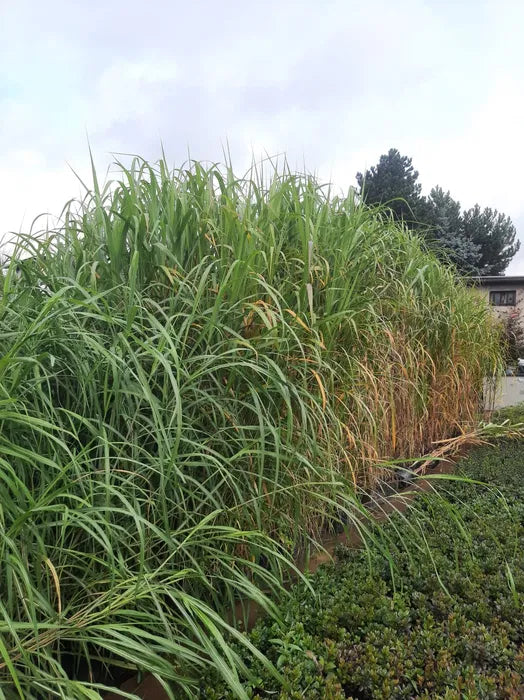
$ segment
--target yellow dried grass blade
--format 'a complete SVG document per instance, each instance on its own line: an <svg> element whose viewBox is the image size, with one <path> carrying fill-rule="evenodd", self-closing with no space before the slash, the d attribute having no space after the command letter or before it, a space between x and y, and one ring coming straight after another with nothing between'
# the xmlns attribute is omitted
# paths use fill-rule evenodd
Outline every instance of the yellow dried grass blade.
<svg viewBox="0 0 524 700"><path fill-rule="evenodd" d="M58 610L58 614L61 615L62 611L61 592L60 587L60 583L58 575L56 569L53 564L49 558L45 558L44 562L45 562L51 573L55 587L57 595Z"/></svg>

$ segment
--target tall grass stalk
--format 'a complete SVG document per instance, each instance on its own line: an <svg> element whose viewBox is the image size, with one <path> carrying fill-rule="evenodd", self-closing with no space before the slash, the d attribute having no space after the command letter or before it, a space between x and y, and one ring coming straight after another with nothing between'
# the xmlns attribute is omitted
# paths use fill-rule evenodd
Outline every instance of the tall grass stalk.
<svg viewBox="0 0 524 700"><path fill-rule="evenodd" d="M269 179L256 168L240 180L231 170L194 163L176 171L135 158L129 165L119 164L120 180L101 185L93 169L93 185L83 200L66 206L61 229L21 237L0 282L0 695L25 698L93 698L113 682L106 667L152 671L174 697L194 694L201 669L212 662L239 697L244 697L239 680L250 672L227 642L239 632L224 620L240 598L253 598L274 614L269 593L279 591L292 554L340 518L362 524L361 492L383 473L377 462L421 455L437 440L458 433L475 421L482 398L483 379L500 369L498 333L484 304L385 212L367 210L352 195L337 197L311 177L280 169Z"/></svg>

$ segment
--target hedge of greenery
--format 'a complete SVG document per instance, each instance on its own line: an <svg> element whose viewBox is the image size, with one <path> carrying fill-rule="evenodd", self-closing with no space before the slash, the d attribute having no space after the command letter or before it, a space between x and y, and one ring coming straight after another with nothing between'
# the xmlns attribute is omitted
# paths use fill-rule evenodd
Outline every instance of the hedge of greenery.
<svg viewBox="0 0 524 700"><path fill-rule="evenodd" d="M381 552L341 551L337 563L321 570L310 579L314 594L304 584L295 587L282 609L283 625L270 621L258 623L250 639L274 662L286 681L281 685L259 667L257 683L246 688L251 698L410 698L521 698L524 688L524 453L519 442L506 442L494 447L476 448L460 468L461 475L476 482L439 481L440 489L448 495L445 503L434 495L417 499L416 516L401 520L397 515L388 527L399 526L399 548L393 556L395 568ZM408 553L401 545L401 532L413 523L413 542L429 544L432 560L425 547L411 547ZM227 697L212 679L208 679L202 697L213 698Z"/></svg>
<svg viewBox="0 0 524 700"><path fill-rule="evenodd" d="M371 490L385 471L376 467L383 460L419 457L435 442L475 426L485 377L502 369L500 333L487 304L477 297L386 212L362 207L352 192L340 197L308 175L256 169L239 179L231 169L192 163L179 170L137 159L112 171L115 181L101 184L93 170L93 184L82 201L66 206L59 229L21 236L0 276L0 697L81 699L101 697L120 683L119 674L152 673L172 699L197 695L202 675L211 665L240 699L247 669L228 641L238 632L229 622L240 598L254 599L271 612L289 573L294 553L305 549L325 531L365 517L362 490Z"/></svg>

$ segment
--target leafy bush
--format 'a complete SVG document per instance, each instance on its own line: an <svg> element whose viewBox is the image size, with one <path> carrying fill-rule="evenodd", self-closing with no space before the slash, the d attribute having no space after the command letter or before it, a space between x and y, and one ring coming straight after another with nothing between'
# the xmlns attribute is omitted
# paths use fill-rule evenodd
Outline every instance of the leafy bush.
<svg viewBox="0 0 524 700"><path fill-rule="evenodd" d="M522 327L522 323L520 311L513 311L502 321L503 327L503 336L505 360L509 364L513 364L517 362L519 358L524 357L524 331Z"/></svg>
<svg viewBox="0 0 524 700"><path fill-rule="evenodd" d="M494 413L492 419L494 423L502 424L507 422L513 425L524 424L524 403L520 403L515 405L506 407L498 410Z"/></svg>
<svg viewBox="0 0 524 700"><path fill-rule="evenodd" d="M447 496L446 502L433 494L416 501L417 512L407 516L413 525L413 541L429 545L431 558L424 547L404 549L401 539L393 556L395 567L393 574L388 559L376 549L368 553L341 549L338 563L321 570L309 580L315 594L303 585L295 587L290 600L282 608L283 623L260 621L251 634L252 641L272 660L286 679L282 686L257 666L258 681L248 687L250 697L309 698L472 698L521 698L524 679L524 462L521 443L477 448L461 466L461 474L468 482L438 481ZM211 678L202 696L221 699L225 695ZM405 526L396 515L388 527ZM483 480L483 486L470 479Z"/></svg>

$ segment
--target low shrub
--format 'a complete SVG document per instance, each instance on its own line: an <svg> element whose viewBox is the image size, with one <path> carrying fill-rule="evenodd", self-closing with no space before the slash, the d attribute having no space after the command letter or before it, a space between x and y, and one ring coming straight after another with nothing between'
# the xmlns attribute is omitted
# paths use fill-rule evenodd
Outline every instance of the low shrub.
<svg viewBox="0 0 524 700"><path fill-rule="evenodd" d="M309 579L314 593L304 585L297 585L282 609L283 624L262 620L251 633L251 640L274 662L286 681L281 685L257 667L258 681L247 688L251 698L384 698L522 698L524 666L524 457L520 443L501 442L497 447L478 447L461 465L459 473L466 481L439 481L445 501L433 493L418 498L412 513L394 516L387 527L399 532L392 560L376 549L365 551L339 549L337 563L323 568ZM219 699L228 696L209 678L203 688L203 697ZM405 528L412 526L409 551L402 545Z"/></svg>
<svg viewBox="0 0 524 700"><path fill-rule="evenodd" d="M493 422L496 423L503 424L506 420L513 425L524 423L524 403L521 403L503 408L496 411L493 415Z"/></svg>
<svg viewBox="0 0 524 700"><path fill-rule="evenodd" d="M505 359L508 364L516 363L524 354L524 330L522 327L522 319L519 311L514 311L507 316L502 322Z"/></svg>

